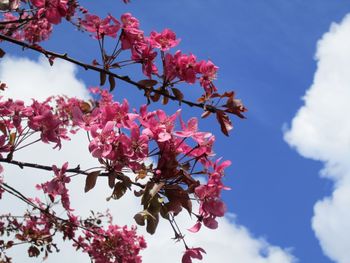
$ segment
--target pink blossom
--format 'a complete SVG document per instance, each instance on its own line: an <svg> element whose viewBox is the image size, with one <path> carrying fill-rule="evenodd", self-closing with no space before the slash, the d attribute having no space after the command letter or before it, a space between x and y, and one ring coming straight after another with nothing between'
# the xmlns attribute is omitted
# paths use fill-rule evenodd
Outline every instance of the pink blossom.
<svg viewBox="0 0 350 263"><path fill-rule="evenodd" d="M60 117L52 113L52 109L48 106L48 102L44 103L40 103L35 100L32 105L26 110L30 113L29 117L28 126L35 131L40 131L41 135L41 140L46 143L52 142L56 143L56 147L61 147L61 139L68 139L67 135L67 131L65 127L63 122L58 118Z"/></svg>
<svg viewBox="0 0 350 263"><path fill-rule="evenodd" d="M110 225L106 231L103 228L93 229L93 232L85 231L83 236L78 237L79 246L97 263L113 263L117 262L126 263L130 262L137 263L141 263L142 261L139 254L142 249L146 248L146 243L143 237L136 236L136 229L132 227L129 231L126 227L121 227L114 225Z"/></svg>
<svg viewBox="0 0 350 263"><path fill-rule="evenodd" d="M24 27L23 31L25 40L26 40L31 43L37 43L48 39L52 32L52 26L50 22L46 18L42 18L40 19L36 19L32 20Z"/></svg>
<svg viewBox="0 0 350 263"><path fill-rule="evenodd" d="M189 231L193 233L194 233L198 232L201 228L201 222L199 221L197 221L197 223L189 229L187 230Z"/></svg>
<svg viewBox="0 0 350 263"><path fill-rule="evenodd" d="M85 19L81 21L81 26L87 30L87 31L95 34L95 39L100 39L104 36L109 36L115 38L120 28L120 22L111 15L108 15L106 18L102 19L96 15L88 14L86 16L85 14Z"/></svg>
<svg viewBox="0 0 350 263"><path fill-rule="evenodd" d="M216 91L217 91L217 89L212 82L212 81L216 79L216 78L218 67L212 63L213 62L209 60L207 61L201 61L197 63L197 71L202 75L200 78L200 84L205 90L207 94L210 94Z"/></svg>
<svg viewBox="0 0 350 263"><path fill-rule="evenodd" d="M174 56L174 59L176 66L177 75L180 80L183 80L193 85L196 81L196 67L197 61L196 63L196 58L193 54L187 55L181 53L181 51L177 51Z"/></svg>
<svg viewBox="0 0 350 263"><path fill-rule="evenodd" d="M127 49L131 49L134 45L136 43L145 41L144 40L144 35L143 31L139 29L139 21L129 13L124 13L121 17L123 32L121 36L121 42L122 48L123 50Z"/></svg>
<svg viewBox="0 0 350 263"><path fill-rule="evenodd" d="M157 55L157 51L156 53L151 46L151 45L140 42L133 46L132 53L132 59L142 64L142 71L146 76L150 78L152 74L157 74L158 72L157 68L154 62L155 59Z"/></svg>
<svg viewBox="0 0 350 263"><path fill-rule="evenodd" d="M70 202L69 198L68 189L66 188L66 184L70 182L70 178L65 175L66 171L68 167L68 163L67 162L61 167L63 168L59 169L54 165L53 164L52 168L56 177L50 181L47 182L43 184L37 186L38 189L42 189L44 192L48 194L52 202L54 202L56 196L60 196L62 205L67 211L73 211L70 207Z"/></svg>
<svg viewBox="0 0 350 263"><path fill-rule="evenodd" d="M153 47L161 49L162 51L166 51L173 47L177 46L180 41L179 39L176 39L176 35L172 30L168 29L164 29L163 32L159 33L154 31L151 32L150 37L150 42L152 46Z"/></svg>
<svg viewBox="0 0 350 263"><path fill-rule="evenodd" d="M31 0L31 1L34 6L39 8L39 9L37 14L39 19L43 14L47 20L51 23L54 24L58 24L61 22L61 18L67 15L67 0Z"/></svg>

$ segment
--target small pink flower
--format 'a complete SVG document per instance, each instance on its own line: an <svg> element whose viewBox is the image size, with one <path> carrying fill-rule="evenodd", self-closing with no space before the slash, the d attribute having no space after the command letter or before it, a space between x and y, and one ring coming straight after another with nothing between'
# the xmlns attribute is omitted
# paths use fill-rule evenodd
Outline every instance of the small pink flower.
<svg viewBox="0 0 350 263"><path fill-rule="evenodd" d="M174 58L176 66L177 75L180 80L184 80L188 83L193 84L196 82L196 73L197 75L196 67L197 61L196 63L196 58L193 54L187 55L181 53L181 51L177 51L174 56Z"/></svg>
<svg viewBox="0 0 350 263"><path fill-rule="evenodd" d="M70 178L65 175L65 173L68 167L68 163L67 162L61 167L63 168L59 169L54 165L52 166L55 176L52 180L40 185L36 185L37 189L42 189L50 198L53 203L54 201L56 196L60 196L62 205L67 211L73 211L70 207L70 201L69 197L68 190L65 185L70 182Z"/></svg>
<svg viewBox="0 0 350 263"><path fill-rule="evenodd" d="M95 39L100 39L104 36L109 36L115 38L120 28L120 22L111 15L108 15L106 18L102 19L96 15L88 14L85 17L85 19L81 21L81 26L87 30L87 31L95 34Z"/></svg>
<svg viewBox="0 0 350 263"><path fill-rule="evenodd" d="M200 221L199 220L196 224L189 229L187 230L193 233L197 233L201 228L202 225Z"/></svg>
<svg viewBox="0 0 350 263"><path fill-rule="evenodd" d="M67 15L67 0L31 0L31 1L34 6L39 8L39 10L37 14L39 19L40 18L41 18L43 14L44 16L50 23L54 24L58 24L61 22L61 18Z"/></svg>
<svg viewBox="0 0 350 263"><path fill-rule="evenodd" d="M166 29L162 31L164 32L159 33L154 31L152 31L150 35L150 39L149 39L152 46L152 47L161 49L162 51L166 51L173 47L177 46L180 41L179 39L176 39L176 35L173 31L169 29Z"/></svg>

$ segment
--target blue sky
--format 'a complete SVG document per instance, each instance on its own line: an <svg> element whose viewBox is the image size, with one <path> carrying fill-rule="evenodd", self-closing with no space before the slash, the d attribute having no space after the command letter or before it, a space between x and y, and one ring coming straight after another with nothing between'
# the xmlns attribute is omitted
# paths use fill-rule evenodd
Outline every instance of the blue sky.
<svg viewBox="0 0 350 263"><path fill-rule="evenodd" d="M113 0L106 0L102 2L81 3L93 11L103 15L108 12L118 17L121 13L129 11L139 18L142 28L147 32L169 28L173 29L182 40L179 48L187 52L192 52L202 59L210 58L220 67L217 84L223 90L235 90L238 97L242 99L249 110L246 115L246 120L233 119L235 128L229 138L222 136L213 118L203 120L200 126L205 130L212 130L217 136L216 151L219 156L232 160L233 164L227 171L226 183L232 187L231 191L225 193L224 197L229 207L229 211L236 215L236 221L246 227L254 236L263 237L271 244L285 248L293 248L292 253L300 262L315 263L333 262L324 254L311 226L315 202L332 194L334 181L318 177L323 166L322 162L305 159L289 146L283 138L283 127L289 127L297 111L304 103L301 98L312 84L317 65L315 59L317 42L329 29L332 22L340 22L350 10L350 1L330 0L271 0L267 1L257 0L197 0L150 0L146 1L134 0L128 6ZM50 50L68 51L71 56L87 61L92 61L96 55L90 50L97 50L97 44L87 36L76 32L69 26L60 26L51 41L43 45ZM118 82L115 94L116 98L126 97L132 100L136 93L124 85ZM87 73L79 70L78 76L88 85L97 85L97 79L93 73ZM188 117L201 115L199 111L183 107L183 114ZM189 96L195 96L201 90L189 87ZM10 48L10 53L19 55L19 49ZM174 111L178 106L174 104L167 107L169 111ZM142 98L133 100L135 106L144 101ZM33 53L27 52L25 56L36 57Z"/></svg>

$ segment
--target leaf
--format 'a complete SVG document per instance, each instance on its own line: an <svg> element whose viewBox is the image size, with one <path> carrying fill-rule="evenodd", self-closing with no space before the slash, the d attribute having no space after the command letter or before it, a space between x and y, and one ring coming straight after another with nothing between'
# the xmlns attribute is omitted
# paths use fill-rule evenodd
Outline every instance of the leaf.
<svg viewBox="0 0 350 263"><path fill-rule="evenodd" d="M240 118L244 119L245 117L242 113L246 112L247 110L243 104L239 99L234 99L233 97L229 97L227 100L226 104L224 105L226 108L225 112L231 113L239 117Z"/></svg>
<svg viewBox="0 0 350 263"><path fill-rule="evenodd" d="M154 234L158 224L159 220L159 216L158 214L156 215L151 214L148 210L144 210L144 211L137 213L134 217L135 222L139 225L143 226L145 225L145 221L147 222L147 226L146 229L148 233L153 234Z"/></svg>
<svg viewBox="0 0 350 263"><path fill-rule="evenodd" d="M106 73L104 72L100 72L100 86L103 86L105 84L106 80Z"/></svg>
<svg viewBox="0 0 350 263"><path fill-rule="evenodd" d="M162 104L165 105L169 102L169 97L168 97L169 95L169 91L168 90L164 90L163 101L162 99Z"/></svg>
<svg viewBox="0 0 350 263"><path fill-rule="evenodd" d="M108 184L110 188L114 188L115 184L116 177L114 172L110 172L109 174L108 172Z"/></svg>
<svg viewBox="0 0 350 263"><path fill-rule="evenodd" d="M171 88L171 89L173 93L176 98L177 99L178 99L181 104L182 99L183 101L184 96L183 94L179 89L175 88Z"/></svg>
<svg viewBox="0 0 350 263"><path fill-rule="evenodd" d="M209 116L211 113L210 111L204 111L204 112L201 116L201 118L205 118Z"/></svg>
<svg viewBox="0 0 350 263"><path fill-rule="evenodd" d="M123 182L119 182L117 183L116 183L111 197L116 200L120 199L126 192L127 188L126 186Z"/></svg>
<svg viewBox="0 0 350 263"><path fill-rule="evenodd" d="M148 205L148 203L151 198L150 191L154 185L156 183L150 182L148 182L145 187L144 192L141 199L141 204L145 207L149 206Z"/></svg>
<svg viewBox="0 0 350 263"><path fill-rule="evenodd" d="M165 188L165 196L168 198L169 202L167 205L167 209L174 211L174 213L179 212L179 207L177 206L181 205L184 208L191 214L192 210L192 203L187 192L178 185L173 185L171 186L167 186L167 188Z"/></svg>
<svg viewBox="0 0 350 263"><path fill-rule="evenodd" d="M226 113L221 110L217 110L216 112L216 116L219 123L221 127L221 131L227 136L229 136L228 132L233 128L232 124L229 118Z"/></svg>
<svg viewBox="0 0 350 263"><path fill-rule="evenodd" d="M157 102L160 98L160 94L158 93L154 93L154 95L150 96L150 97L153 102Z"/></svg>
<svg viewBox="0 0 350 263"><path fill-rule="evenodd" d="M159 222L159 214L155 214L157 215L154 215L154 217L147 217L146 222L147 220L147 225L146 230L149 234L153 235L155 232Z"/></svg>
<svg viewBox="0 0 350 263"><path fill-rule="evenodd" d="M171 201L165 204L165 206L167 211L169 212L173 212L174 216L175 216L181 212L182 211L182 207L180 202L176 201Z"/></svg>
<svg viewBox="0 0 350 263"><path fill-rule="evenodd" d="M144 190L140 190L138 191L134 190L134 194L136 197L140 197L144 194Z"/></svg>
<svg viewBox="0 0 350 263"><path fill-rule="evenodd" d="M138 81L138 84L144 88L151 88L159 83L155 80L151 79L145 79L143 80Z"/></svg>
<svg viewBox="0 0 350 263"><path fill-rule="evenodd" d="M16 133L14 132L10 134L9 139L9 143L10 145L14 145L16 137Z"/></svg>
<svg viewBox="0 0 350 263"><path fill-rule="evenodd" d="M0 58L5 57L3 56L7 53L2 49L0 48Z"/></svg>
<svg viewBox="0 0 350 263"><path fill-rule="evenodd" d="M149 193L150 193L151 199L154 197L165 184L166 183L163 182L159 183L155 183L153 187L152 188Z"/></svg>
<svg viewBox="0 0 350 263"><path fill-rule="evenodd" d="M160 210L160 214L163 218L168 220L169 218L169 212L166 206L164 205L162 205Z"/></svg>
<svg viewBox="0 0 350 263"><path fill-rule="evenodd" d="M110 86L110 91L111 93L114 89L116 85L115 79L114 76L110 75L109 74L108 78Z"/></svg>
<svg viewBox="0 0 350 263"><path fill-rule="evenodd" d="M40 255L40 251L37 247L32 245L32 247L31 245L28 249L28 256L31 257L38 257Z"/></svg>
<svg viewBox="0 0 350 263"><path fill-rule="evenodd" d="M90 173L89 173L86 178L85 187L84 191L87 192L95 187L95 186L97 179L98 175L99 177L100 171L95 171Z"/></svg>
<svg viewBox="0 0 350 263"><path fill-rule="evenodd" d="M0 122L0 130L3 134L7 136L7 130L6 125L2 122Z"/></svg>
<svg viewBox="0 0 350 263"><path fill-rule="evenodd" d="M137 213L134 217L134 219L138 225L143 226L145 225L145 219L146 219L143 213L144 212L139 212L141 213Z"/></svg>
<svg viewBox="0 0 350 263"><path fill-rule="evenodd" d="M136 181L140 179L144 179L147 175L147 170L145 169L141 169L137 171L137 174Z"/></svg>
<svg viewBox="0 0 350 263"><path fill-rule="evenodd" d="M130 189L132 184L132 182L130 178L131 177L125 176L127 175L120 174L118 177L118 179L122 180L123 183L126 187Z"/></svg>

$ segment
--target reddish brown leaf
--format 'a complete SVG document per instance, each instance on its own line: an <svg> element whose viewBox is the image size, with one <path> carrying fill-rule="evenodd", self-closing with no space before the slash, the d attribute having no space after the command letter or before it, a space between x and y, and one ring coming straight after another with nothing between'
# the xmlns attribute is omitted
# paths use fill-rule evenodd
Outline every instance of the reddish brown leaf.
<svg viewBox="0 0 350 263"><path fill-rule="evenodd" d="M146 218L143 212L139 212L141 213L137 213L134 217L135 222L139 225L142 226L146 225L145 224L145 220Z"/></svg>
<svg viewBox="0 0 350 263"><path fill-rule="evenodd" d="M10 145L14 145L16 137L16 132L15 134L14 132L10 134L9 139L9 143Z"/></svg>
<svg viewBox="0 0 350 263"><path fill-rule="evenodd" d="M158 82L156 80L150 79L146 79L138 81L138 84L143 87L146 88L155 87L153 86L157 85Z"/></svg>
<svg viewBox="0 0 350 263"><path fill-rule="evenodd" d="M209 116L211 113L210 111L204 111L204 112L201 116L201 118L205 118Z"/></svg>
<svg viewBox="0 0 350 263"><path fill-rule="evenodd" d="M116 183L111 197L116 200L121 198L126 192L127 188L123 182L120 182Z"/></svg>
<svg viewBox="0 0 350 263"><path fill-rule="evenodd" d="M95 186L97 179L98 175L99 177L100 171L95 171L90 173L89 173L86 178L85 187L85 192L87 192L95 187Z"/></svg>
<svg viewBox="0 0 350 263"><path fill-rule="evenodd" d="M232 98L231 96L229 99L228 97L226 104L225 103L226 110L224 111L236 115L241 118L245 118L245 117L242 113L247 111L247 107L246 109L243 104L240 100Z"/></svg>
<svg viewBox="0 0 350 263"><path fill-rule="evenodd" d="M168 90L164 90L164 94L166 95L163 95L162 104L165 105L169 102L169 96L168 98L169 94L169 91Z"/></svg>
<svg viewBox="0 0 350 263"><path fill-rule="evenodd" d="M180 102L183 100L184 96L183 94L179 89L175 88L171 88L172 91L174 95L179 101Z"/></svg>
<svg viewBox="0 0 350 263"><path fill-rule="evenodd" d="M110 90L108 91L112 92L114 89L116 85L115 79L114 76L110 75L109 74L108 78L110 86Z"/></svg>
<svg viewBox="0 0 350 263"><path fill-rule="evenodd" d="M2 49L0 48L0 58L5 57L3 56L7 53Z"/></svg>
<svg viewBox="0 0 350 263"><path fill-rule="evenodd" d="M221 127L221 131L227 136L229 136L228 132L233 128L232 124L229 118L225 112L221 110L217 110L216 112L216 116L219 123Z"/></svg>
<svg viewBox="0 0 350 263"><path fill-rule="evenodd" d="M153 235L155 233L157 226L159 222L159 214L155 214L157 215L153 215L153 217L148 216L146 220L147 221L147 225L146 230L149 234Z"/></svg>
<svg viewBox="0 0 350 263"><path fill-rule="evenodd" d="M160 94L158 93L154 93L154 95L150 96L150 97L153 102L157 102L160 98Z"/></svg>
<svg viewBox="0 0 350 263"><path fill-rule="evenodd" d="M100 72L100 86L103 86L105 84L106 80L106 73L102 72Z"/></svg>
<svg viewBox="0 0 350 263"><path fill-rule="evenodd" d="M109 174L108 172L108 184L110 188L114 188L115 184L116 177L114 172L110 172Z"/></svg>

